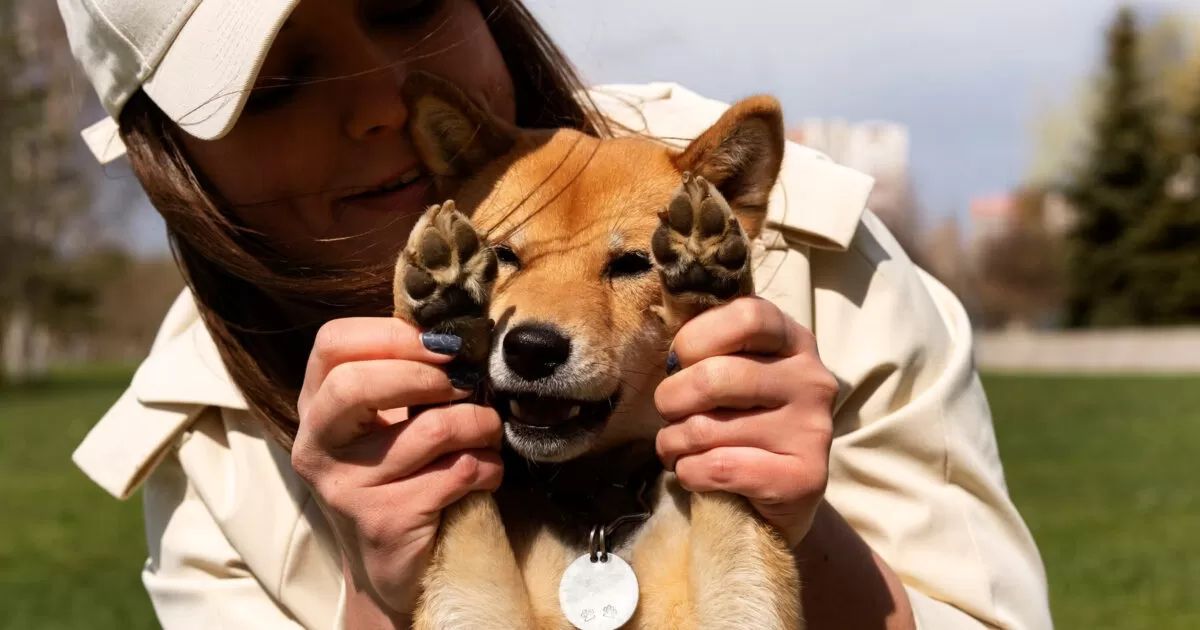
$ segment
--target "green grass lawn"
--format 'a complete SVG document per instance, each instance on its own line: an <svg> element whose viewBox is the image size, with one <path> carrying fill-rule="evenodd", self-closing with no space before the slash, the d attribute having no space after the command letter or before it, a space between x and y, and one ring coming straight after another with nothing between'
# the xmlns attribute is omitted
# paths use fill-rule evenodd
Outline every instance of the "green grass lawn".
<svg viewBox="0 0 1200 630"><path fill-rule="evenodd" d="M1036 537L1047 567L1056 626L1064 629L1179 630L1200 628L1200 432L1200 378L1039 378L995 376L986 379L1011 492Z"/></svg>
<svg viewBox="0 0 1200 630"><path fill-rule="evenodd" d="M138 577L146 549L138 498L122 504L90 482L70 461L70 454L89 428L118 396L132 373L118 368L64 374L47 383L20 389L0 389L0 474L0 629L7 630L132 630L158 627Z"/></svg>
<svg viewBox="0 0 1200 630"><path fill-rule="evenodd" d="M1035 534L1047 566L1057 627L1124 630L1200 629L1200 478L1197 452L1200 448L1200 378L1064 378L993 376L986 378L1011 490ZM138 579L145 548L138 502L118 503L86 480L71 464L68 456L81 437L120 392L130 373L120 369L79 372L37 387L0 390L0 423L7 436L0 441L0 630L84 629L123 630L157 627Z"/></svg>

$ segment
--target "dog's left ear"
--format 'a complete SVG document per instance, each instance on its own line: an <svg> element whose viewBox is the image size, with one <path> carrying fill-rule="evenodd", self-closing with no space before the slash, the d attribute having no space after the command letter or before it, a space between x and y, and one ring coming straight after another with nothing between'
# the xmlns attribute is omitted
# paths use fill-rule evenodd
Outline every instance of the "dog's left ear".
<svg viewBox="0 0 1200 630"><path fill-rule="evenodd" d="M426 166L434 175L446 178L470 176L490 162L511 150L515 143L519 130L481 108L455 85L434 75L416 71L408 77L403 87L403 96L408 108L410 134L416 149Z"/></svg>
<svg viewBox="0 0 1200 630"><path fill-rule="evenodd" d="M785 133L781 106L777 99L769 96L755 96L740 101L728 109L723 116L674 159L675 166L681 171L702 176L715 186L725 198L751 238L757 236L766 217L769 197L779 175L785 147Z"/></svg>

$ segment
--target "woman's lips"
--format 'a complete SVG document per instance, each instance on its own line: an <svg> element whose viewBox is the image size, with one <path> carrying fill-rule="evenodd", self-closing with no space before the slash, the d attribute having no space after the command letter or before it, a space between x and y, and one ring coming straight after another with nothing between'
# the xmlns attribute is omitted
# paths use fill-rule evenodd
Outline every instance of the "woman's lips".
<svg viewBox="0 0 1200 630"><path fill-rule="evenodd" d="M374 189L339 199L337 205L340 209L359 208L375 212L394 212L398 210L416 211L423 208L427 200L427 194L432 181L426 173L419 169L414 169Z"/></svg>

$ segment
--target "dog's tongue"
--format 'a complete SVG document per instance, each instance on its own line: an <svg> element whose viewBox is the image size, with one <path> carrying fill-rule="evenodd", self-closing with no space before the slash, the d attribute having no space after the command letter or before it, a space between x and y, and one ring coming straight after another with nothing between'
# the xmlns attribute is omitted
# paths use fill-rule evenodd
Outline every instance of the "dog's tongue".
<svg viewBox="0 0 1200 630"><path fill-rule="evenodd" d="M509 410L514 419L524 425L535 427L554 427L574 419L580 414L580 406L577 402L537 397L523 397L510 399L509 404Z"/></svg>

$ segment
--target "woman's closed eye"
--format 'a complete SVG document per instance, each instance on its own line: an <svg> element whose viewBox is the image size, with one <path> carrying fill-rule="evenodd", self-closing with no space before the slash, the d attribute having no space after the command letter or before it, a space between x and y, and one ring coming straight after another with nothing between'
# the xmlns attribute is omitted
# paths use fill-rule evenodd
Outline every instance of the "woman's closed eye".
<svg viewBox="0 0 1200 630"><path fill-rule="evenodd" d="M281 74L262 76L252 90L247 100L244 111L248 116L273 110L290 102L302 87L316 78L312 76L313 63L309 57L304 57L292 63L287 71Z"/></svg>

